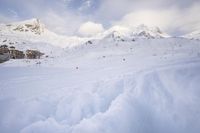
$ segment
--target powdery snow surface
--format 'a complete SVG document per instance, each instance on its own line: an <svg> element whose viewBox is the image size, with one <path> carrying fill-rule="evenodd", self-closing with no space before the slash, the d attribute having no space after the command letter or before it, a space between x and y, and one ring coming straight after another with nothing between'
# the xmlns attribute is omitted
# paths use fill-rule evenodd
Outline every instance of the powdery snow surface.
<svg viewBox="0 0 200 133"><path fill-rule="evenodd" d="M2 68L0 72L8 74L1 76L1 87L0 114L0 131L6 133L12 132L31 133L42 133L46 132L51 133L82 133L106 132L110 133L117 132L122 133L145 132L190 132L195 133L199 132L200 116L200 93L199 89L200 73L200 61L194 61L171 66L157 68L128 74L95 81L94 75L84 71L74 72L70 73L63 69L59 69L15 68ZM108 70L101 74L105 77Z"/></svg>
<svg viewBox="0 0 200 133"><path fill-rule="evenodd" d="M0 133L162 133L199 133L200 129L200 45L200 41L183 38L173 38L163 33L157 28L149 29L143 25L133 31L120 27L114 27L107 31L92 38L69 38L58 36L48 31L36 20L21 22L19 29L28 29L29 40L25 35L26 34L13 31L12 26L16 27L17 23L6 27L2 32L0 40L4 44L10 45L11 42L19 50L37 49L49 56L32 60L26 59L10 60L4 63L0 64ZM38 23L44 31L39 35L32 35L35 31L27 27L27 23L38 27Z"/></svg>
<svg viewBox="0 0 200 133"><path fill-rule="evenodd" d="M200 129L200 92L199 88L200 84L200 43L196 40L189 40L181 38L171 38L167 39L162 39L138 40L134 42L114 42L109 39L90 44L81 45L72 49L65 49L67 51L54 58L46 58L35 60L11 60L0 65L0 132L5 133L11 133L15 132L26 133L100 133L145 133L149 132L154 133L158 132L175 133L198 133Z"/></svg>
<svg viewBox="0 0 200 133"><path fill-rule="evenodd" d="M193 39L200 40L200 31L194 31L194 32L184 35L183 37L190 39Z"/></svg>

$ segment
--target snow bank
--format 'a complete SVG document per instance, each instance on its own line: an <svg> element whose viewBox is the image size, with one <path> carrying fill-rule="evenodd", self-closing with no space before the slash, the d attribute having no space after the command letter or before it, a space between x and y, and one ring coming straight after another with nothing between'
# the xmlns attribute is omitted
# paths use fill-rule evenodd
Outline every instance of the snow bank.
<svg viewBox="0 0 200 133"><path fill-rule="evenodd" d="M73 132L77 133L80 132L86 133L99 132L117 133L128 132L126 133L140 132L144 133L149 132L186 132L184 133L190 132L197 133L199 130L200 119L199 118L200 114L199 113L200 109L199 98L200 90L199 92L200 71L199 66L192 66L194 67L176 68L170 68L162 70L157 70L138 75L136 77L140 79L135 83L133 78L130 76L123 79L126 84L125 91L114 100L109 108L105 113L101 113L96 115L90 119L86 119L74 128Z"/></svg>
<svg viewBox="0 0 200 133"><path fill-rule="evenodd" d="M160 68L151 69L127 75L120 76L113 78L96 81L89 81L85 84L81 84L81 80L75 82L81 85L65 87L55 87L58 88L51 91L46 91L32 97L19 98L12 95L7 97L0 97L0 132L7 133L12 132L31 133L35 132L40 133L46 132L51 133L100 133L104 132L109 133L129 133L138 132L142 133L151 132L164 132L198 133L200 129L199 127L200 123L200 93L199 89L200 83L200 62L188 63ZM33 86L29 86L28 90L37 89ZM23 69L19 69L19 73L23 73ZM42 75L40 80L46 80ZM4 91L4 96L7 94Z"/></svg>

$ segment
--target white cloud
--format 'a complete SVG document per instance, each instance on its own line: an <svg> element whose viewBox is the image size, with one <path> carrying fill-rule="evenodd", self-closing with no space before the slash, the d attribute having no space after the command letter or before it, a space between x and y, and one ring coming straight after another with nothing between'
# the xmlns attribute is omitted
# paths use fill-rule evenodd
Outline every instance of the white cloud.
<svg viewBox="0 0 200 133"><path fill-rule="evenodd" d="M165 31L169 33L183 34L189 32L200 29L200 4L199 0L138 0L84 0L80 2L73 0L53 0L50 2L46 2L46 0L33 0L35 1L19 0L15 1L11 0L1 0L0 4L5 2L10 6L5 9L1 8L0 18L0 22L7 22L27 19L34 18L38 18L42 20L47 26L49 28L55 32L67 35L73 35L77 33L77 30L83 22L90 20L100 22L107 28L113 25L117 24L129 26L136 25L143 23L152 26L156 25ZM91 34L95 34L99 29L101 30L104 28L101 24L100 28L88 28L83 29L79 29L80 34L88 36L90 35L89 31L90 32L95 32ZM80 8L76 7L80 4ZM12 9L9 11L7 10Z"/></svg>
<svg viewBox="0 0 200 133"><path fill-rule="evenodd" d="M103 24L100 24L92 22L88 21L90 22L83 23L80 27L78 31L79 34L83 36L91 36L99 33L104 31L104 29L102 25Z"/></svg>
<svg viewBox="0 0 200 133"><path fill-rule="evenodd" d="M129 13L124 16L121 20L115 21L111 24L116 25L120 25L128 27L133 27L137 26L141 24L144 24L148 26L157 26L161 28L163 30L169 33L180 33L182 34L194 31L195 30L199 30L200 28L200 3L195 3L195 4L183 10L180 8L175 7L166 9L145 10L140 10Z"/></svg>
<svg viewBox="0 0 200 133"><path fill-rule="evenodd" d="M179 26L180 30L185 31L187 32L192 30L192 31L196 30L200 30L200 2L198 3L196 3L192 6L186 10L182 11L181 9L179 12L180 16L178 20L177 20L180 24Z"/></svg>
<svg viewBox="0 0 200 133"><path fill-rule="evenodd" d="M150 10L144 10L140 11L132 12L126 15L119 21L112 23L114 24L121 25L129 27L134 27L139 25L144 24L148 26L157 26L164 30L167 30L170 25L172 25L172 23L177 16L177 11L175 10L168 10L170 11L164 10L160 11Z"/></svg>
<svg viewBox="0 0 200 133"><path fill-rule="evenodd" d="M56 1L52 0L51 2L47 2L47 0L35 0L31 1L23 0L15 0L17 1L9 0L4 0L2 1L6 1L6 3L10 5L8 9L6 9L7 13L1 12L0 13L0 24L1 22L5 23L9 22L20 21L33 18L38 18L42 21L41 22L45 24L48 29L59 34L62 34L70 36L75 34L80 25L85 21L85 16L72 11L66 7L66 2L65 4L63 0ZM1 4L1 0L0 0L0 4ZM19 17L15 16L18 15ZM69 1L71 0L66 0ZM16 10L19 9L21 10ZM17 11L16 13L14 12Z"/></svg>
<svg viewBox="0 0 200 133"><path fill-rule="evenodd" d="M76 15L71 14L73 13L68 13L66 12L61 14L55 13L57 12L51 11L50 10L44 14L40 16L40 20L41 18L42 22L44 22L47 27L48 28L53 31L59 34L74 35L74 34L82 23L84 19L83 17Z"/></svg>

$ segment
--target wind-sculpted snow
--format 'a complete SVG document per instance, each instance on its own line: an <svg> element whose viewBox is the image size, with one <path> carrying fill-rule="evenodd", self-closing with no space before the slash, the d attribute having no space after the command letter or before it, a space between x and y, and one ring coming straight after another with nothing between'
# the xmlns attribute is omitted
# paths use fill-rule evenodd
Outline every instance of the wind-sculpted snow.
<svg viewBox="0 0 200 133"><path fill-rule="evenodd" d="M186 132L196 133L199 131L200 117L200 105L199 101L200 93L199 89L200 73L200 62L191 62L175 65L171 65L167 67L163 67L145 70L141 72L137 72L115 77L96 81L89 78L82 82L83 78L77 78L76 83L70 85L66 83L66 86L61 87L57 84L62 83L64 80L69 81L65 74L61 75L58 70L50 69L51 73L47 74L49 70L32 69L26 70L16 68L19 74L17 74L14 78L12 74L6 76L14 81L19 83L30 82L26 89L21 86L14 87L18 90L19 95L10 95L9 92L12 93L12 90L8 91L4 90L18 83L8 84L3 90L1 87L0 114L0 131L5 133L12 132L32 133L33 132L42 133L46 132L51 133L99 133L103 132L112 133L128 133L139 132L143 133L150 132L174 132L188 133ZM34 78L37 74L32 73L38 71L42 72L40 79L44 83L44 87L36 88L39 86L34 86ZM60 75L61 81L49 78L51 75ZM9 68L4 68L1 72L12 70ZM46 84L46 81L55 82L50 85ZM22 78L18 80L17 75ZM56 83L55 89L52 85ZM46 89L52 87L51 91Z"/></svg>
<svg viewBox="0 0 200 133"><path fill-rule="evenodd" d="M150 29L144 26L140 27L134 32L128 29L120 27L115 27L91 39L74 37L70 38L61 37L49 32L46 28L41 35L32 35L32 32L25 34L10 33L7 26L2 33L0 40L3 44L14 45L16 48L24 51L28 49L38 49L46 55L40 59L11 59L4 63L0 64L0 133L105 133L198 133L200 130L200 92L199 88L200 84L200 41L183 38L172 38L163 33L157 28ZM22 25L22 30L28 28L33 28L34 24L32 26ZM63 48L59 47L61 45L70 47Z"/></svg>

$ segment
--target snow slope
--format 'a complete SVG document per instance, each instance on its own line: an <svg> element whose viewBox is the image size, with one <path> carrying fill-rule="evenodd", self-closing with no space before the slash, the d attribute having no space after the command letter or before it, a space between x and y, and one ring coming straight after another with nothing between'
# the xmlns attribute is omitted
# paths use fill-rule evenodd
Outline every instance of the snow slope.
<svg viewBox="0 0 200 133"><path fill-rule="evenodd" d="M168 133L198 133L200 129L200 93L199 89L200 83L200 41L183 38L174 38L170 37L156 28L148 28L142 25L137 32L123 27L114 27L107 31L76 45L63 48L59 46L54 42L51 43L43 41L40 37L45 31L41 30L40 35L30 32L31 36L36 36L39 41L26 40L23 35L16 33L3 34L3 39L18 41L15 46L23 50L30 47L52 54L49 58L45 58L33 60L24 59L16 60L11 60L0 65L0 132L5 133L34 133L100 133L104 132L109 133L161 133L159 132ZM25 24L30 23L26 21Z"/></svg>
<svg viewBox="0 0 200 133"><path fill-rule="evenodd" d="M110 38L115 41L131 41L140 38L146 39L159 38L163 38L170 37L170 36L163 32L157 27L148 27L144 25L141 25L132 29L120 26L114 26L106 31L95 36L93 36L89 38L83 38L75 36L68 37L68 36L59 35L48 30L42 22L38 19L31 19L25 21L17 22L9 24L0 24L0 42L2 42L2 44L18 46L18 44L23 44L30 43L30 41L33 45L36 43L43 43L63 48L71 48L75 46L81 45L85 43L90 40L104 40Z"/></svg>
<svg viewBox="0 0 200 133"><path fill-rule="evenodd" d="M45 66L44 67L74 68L78 67L83 68L90 66L92 66L87 69L94 69L101 66L102 68L111 65L111 66L120 65L125 62L126 64L131 66L136 65L134 61L141 62L141 60L146 61L152 64L152 63L156 64L159 62L172 62L177 60L181 60L193 58L198 58L200 55L200 48L198 40L190 40L182 38L164 38L166 39L160 38L162 39L143 39L135 41L114 41L109 39L105 39L96 41L96 40L91 41L92 43L88 43L74 47L69 49L65 49L65 50L62 54L58 52L58 56L51 58L46 58L38 60L11 60L0 65L3 66L38 66L37 62L40 61L39 67ZM127 61L123 61L124 58ZM87 60L87 63L83 62Z"/></svg>
<svg viewBox="0 0 200 133"><path fill-rule="evenodd" d="M1 73L5 73L1 77L1 96L0 104L1 108L0 112L0 132L14 132L31 133L33 132L42 133L46 132L51 133L75 133L84 132L82 133L105 132L111 133L114 132L123 132L127 133L138 132L186 132L198 133L200 121L199 116L200 107L199 100L200 60L195 60L171 65L159 67L155 67L137 72L132 68L130 72L132 66L122 67L111 67L104 70L84 70L41 68L23 68L13 67L15 68L5 67L0 69ZM129 69L128 74L123 74L120 69Z"/></svg>
<svg viewBox="0 0 200 133"><path fill-rule="evenodd" d="M107 30L102 33L100 33L97 35L89 39L92 40L103 40L118 41L134 41L140 39L155 39L164 38L168 38L171 37L167 34L163 32L157 27L148 27L144 25L140 25L136 27L132 28L129 28L121 26L116 25Z"/></svg>
<svg viewBox="0 0 200 133"><path fill-rule="evenodd" d="M140 40L132 42L118 42L118 45L107 40L85 45L78 46L68 50L65 56L46 60L42 59L39 65L34 62L39 60L33 60L28 63L24 60L12 60L0 65L0 82L1 86L0 91L0 132L8 133L12 132L31 133L33 132L42 133L46 132L51 133L99 133L103 132L112 133L128 133L139 132L143 133L150 132L164 132L199 133L200 111L199 99L200 93L199 89L200 73L200 62L199 55L200 45L199 41L177 38L169 38L167 39L160 39Z"/></svg>
<svg viewBox="0 0 200 133"><path fill-rule="evenodd" d="M89 39L85 38L82 38L74 36L70 37L65 36L61 35L58 35L48 30L42 22L39 21L41 20L35 19L32 19L24 21L8 24L0 24L0 34L1 38L0 42L3 42L4 40L8 40L5 42L4 43L17 45L17 43L22 43L28 41L28 42L37 43L44 43L59 47L63 48L70 47L74 46L87 41Z"/></svg>
<svg viewBox="0 0 200 133"><path fill-rule="evenodd" d="M184 35L183 37L191 39L195 39L199 40L200 38L200 31L198 30L199 31L195 31L191 33Z"/></svg>

